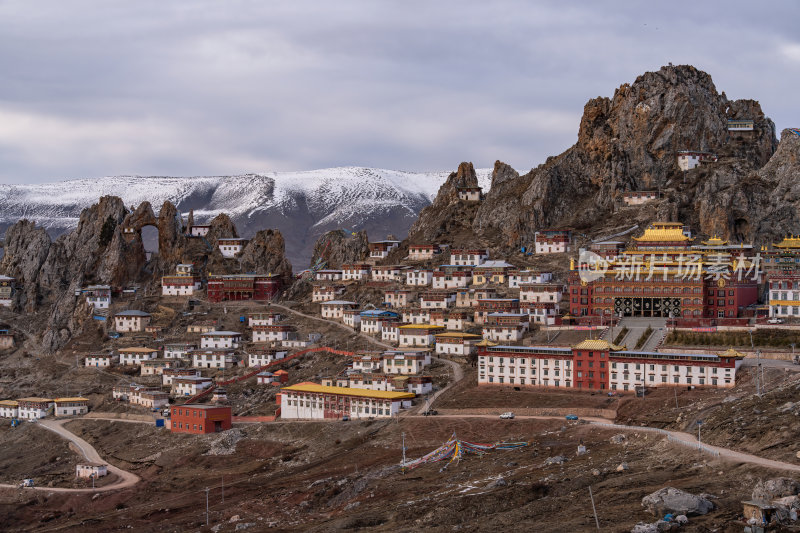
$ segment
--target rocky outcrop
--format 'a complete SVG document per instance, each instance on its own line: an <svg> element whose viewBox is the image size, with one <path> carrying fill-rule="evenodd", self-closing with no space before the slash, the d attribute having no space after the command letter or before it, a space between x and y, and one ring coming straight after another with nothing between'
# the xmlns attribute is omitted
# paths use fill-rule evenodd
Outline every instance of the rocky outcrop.
<svg viewBox="0 0 800 533"><path fill-rule="evenodd" d="M234 238L239 236L235 224L227 214L222 213L216 216L210 223L210 228L208 233L206 239L211 245L216 248L218 239L223 238Z"/></svg>
<svg viewBox="0 0 800 533"><path fill-rule="evenodd" d="M535 231L551 227L571 228L593 236L601 236L637 223L642 225L656 219L681 221L690 224L696 234L705 235L716 233L730 240L766 240L769 230L780 231L799 222L794 212L794 195L798 192L791 177L797 172L796 148L782 145L795 142L785 133L778 148L774 125L754 100L728 100L724 93L718 93L709 75L690 66L668 66L639 76L633 84L623 84L611 98L601 97L590 100L585 106L575 145L522 176L504 163L496 162L491 187L475 213L454 201L455 182L469 171L463 163L442 187L433 205L423 211L409 234L409 242L441 241L462 244L459 240L502 248L502 253L533 244ZM711 151L719 156L719 162L683 173L678 167L677 152L681 150ZM622 201L624 191L660 190L661 199L640 207L626 207ZM753 132L729 132L727 119L753 119ZM769 195L771 188L782 195Z"/></svg>
<svg viewBox="0 0 800 533"><path fill-rule="evenodd" d="M314 245L310 266L315 266L321 259L325 264L325 268L338 269L343 264L362 261L368 257L369 252L367 232L363 230L352 234L347 233L342 229L327 232L318 239Z"/></svg>
<svg viewBox="0 0 800 533"><path fill-rule="evenodd" d="M47 258L51 243L51 239L44 229L36 226L34 221L22 220L9 228L6 233L4 243L5 248L3 257L0 261L0 273L15 277L17 283L22 289L18 294L16 302L17 306L26 312L33 312L38 304L40 299L38 280L39 272L43 263Z"/></svg>
<svg viewBox="0 0 800 533"><path fill-rule="evenodd" d="M241 269L245 272L268 273L280 276L284 286L290 285L293 281L292 266L285 255L285 243L281 231L270 229L259 231L251 238L239 257Z"/></svg>
<svg viewBox="0 0 800 533"><path fill-rule="evenodd" d="M775 499L800 494L800 483L790 478L782 477L759 481L756 485L752 493L752 501L770 502Z"/></svg>
<svg viewBox="0 0 800 533"><path fill-rule="evenodd" d="M662 516L667 513L678 514L684 514L688 516L704 515L713 510L714 504L709 500L701 496L694 495L685 491L671 487L665 487L642 498L642 505L651 513L658 516Z"/></svg>
<svg viewBox="0 0 800 533"><path fill-rule="evenodd" d="M440 188L432 204L421 211L419 218L412 226L409 231L408 240L409 244L432 243L444 243L456 245L469 244L477 244L475 234L472 228L473 223L479 204L474 202L466 202L459 199L458 194L458 187L478 187L478 180L472 163L462 161L456 172L451 173L445 182Z"/></svg>

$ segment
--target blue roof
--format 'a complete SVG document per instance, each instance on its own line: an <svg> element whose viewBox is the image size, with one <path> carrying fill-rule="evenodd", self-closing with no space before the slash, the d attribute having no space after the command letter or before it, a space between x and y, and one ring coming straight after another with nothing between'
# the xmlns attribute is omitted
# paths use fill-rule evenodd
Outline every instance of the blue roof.
<svg viewBox="0 0 800 533"><path fill-rule="evenodd" d="M375 309L373 310L368 310L360 312L360 316L365 317L399 317L400 315L396 312L385 310Z"/></svg>

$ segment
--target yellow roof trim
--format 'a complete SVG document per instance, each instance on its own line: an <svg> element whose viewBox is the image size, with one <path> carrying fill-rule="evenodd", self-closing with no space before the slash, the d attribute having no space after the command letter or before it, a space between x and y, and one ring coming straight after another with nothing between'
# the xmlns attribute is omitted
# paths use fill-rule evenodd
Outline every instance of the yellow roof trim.
<svg viewBox="0 0 800 533"><path fill-rule="evenodd" d="M126 348L120 348L117 352L126 353L131 353L152 352L157 352L158 350L157 348L137 347L130 347Z"/></svg>
<svg viewBox="0 0 800 533"><path fill-rule="evenodd" d="M670 242L685 242L690 240L685 234L684 236L682 229L676 227L674 228L647 228L641 237L633 237L634 240L640 242L659 242L663 241Z"/></svg>
<svg viewBox="0 0 800 533"><path fill-rule="evenodd" d="M407 325L399 326L398 329L446 329L442 326L427 324L409 324Z"/></svg>
<svg viewBox="0 0 800 533"><path fill-rule="evenodd" d="M464 333L454 332L447 332L445 333L437 334L436 337L451 338L482 338L482 336L477 334Z"/></svg>
<svg viewBox="0 0 800 533"><path fill-rule="evenodd" d="M17 402L26 402L45 403L49 403L53 401L52 399L37 397L28 397L24 398L21 398L17 399Z"/></svg>
<svg viewBox="0 0 800 533"><path fill-rule="evenodd" d="M14 407L18 406L18 402L14 400L0 400L0 406L9 406Z"/></svg>
<svg viewBox="0 0 800 533"><path fill-rule="evenodd" d="M300 383L292 386L282 388L281 390L301 392L329 394L373 398L397 400L414 398L416 394L406 392L378 391L345 387L335 387L325 386L314 383Z"/></svg>
<svg viewBox="0 0 800 533"><path fill-rule="evenodd" d="M723 352L716 354L720 357L724 357L743 358L745 357L745 354L744 354L733 349L734 348L730 348L724 352Z"/></svg>
<svg viewBox="0 0 800 533"><path fill-rule="evenodd" d="M783 238L782 242L772 245L776 248L789 249L800 248L800 237L792 235Z"/></svg>
<svg viewBox="0 0 800 533"><path fill-rule="evenodd" d="M66 402L89 401L89 399L81 397L66 397L62 398L56 398L53 400L55 403Z"/></svg>
<svg viewBox="0 0 800 533"><path fill-rule="evenodd" d="M587 350L605 350L616 351L621 350L624 348L608 342L604 340L596 339L587 339L574 346L574 349Z"/></svg>

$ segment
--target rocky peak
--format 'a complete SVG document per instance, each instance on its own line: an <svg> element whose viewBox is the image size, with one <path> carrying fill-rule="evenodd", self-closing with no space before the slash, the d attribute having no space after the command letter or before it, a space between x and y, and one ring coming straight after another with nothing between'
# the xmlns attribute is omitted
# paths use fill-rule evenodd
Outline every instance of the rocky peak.
<svg viewBox="0 0 800 533"><path fill-rule="evenodd" d="M212 246L216 247L217 240L221 238L235 238L239 237L235 224L227 214L221 213L212 219L209 224L210 228L208 233L206 239Z"/></svg>
<svg viewBox="0 0 800 533"><path fill-rule="evenodd" d="M285 287L293 282L292 266L285 255L285 241L280 231L271 229L258 231L251 239L242 251L239 258L242 272L269 273L280 276Z"/></svg>

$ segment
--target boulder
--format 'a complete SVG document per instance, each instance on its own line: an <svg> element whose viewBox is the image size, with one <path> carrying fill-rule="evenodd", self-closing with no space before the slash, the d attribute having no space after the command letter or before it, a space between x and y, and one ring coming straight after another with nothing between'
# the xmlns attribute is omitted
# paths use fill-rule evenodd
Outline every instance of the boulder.
<svg viewBox="0 0 800 533"><path fill-rule="evenodd" d="M619 472L625 471L629 470L629 467L627 463L626 462L622 462L616 467L616 471Z"/></svg>
<svg viewBox="0 0 800 533"><path fill-rule="evenodd" d="M665 487L646 496L642 500L642 506L654 515L661 516L667 513L677 514L678 513L689 516L705 515L714 508L714 504L709 500L682 490L671 487Z"/></svg>
<svg viewBox="0 0 800 533"><path fill-rule="evenodd" d="M566 462L567 458L563 456L560 455L558 456L551 457L545 460L545 466L554 465L560 465Z"/></svg>
<svg viewBox="0 0 800 533"><path fill-rule="evenodd" d="M790 496L796 495L800 493L800 483L790 478L782 477L759 481L754 488L751 496L753 501L758 501L769 502L775 499Z"/></svg>

